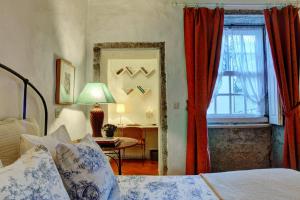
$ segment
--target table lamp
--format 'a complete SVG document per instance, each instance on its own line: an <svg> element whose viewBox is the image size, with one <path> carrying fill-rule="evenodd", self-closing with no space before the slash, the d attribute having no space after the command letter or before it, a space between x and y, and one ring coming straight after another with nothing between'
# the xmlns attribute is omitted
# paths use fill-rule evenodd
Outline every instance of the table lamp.
<svg viewBox="0 0 300 200"><path fill-rule="evenodd" d="M116 107L116 111L119 115L120 113L120 125L122 125L122 114L125 113L125 105L123 104L117 104Z"/></svg>
<svg viewBox="0 0 300 200"><path fill-rule="evenodd" d="M104 117L104 113L99 104L115 103L115 101L107 86L103 83L87 83L77 99L77 104L89 105L93 105L93 107L90 112L90 121L93 132L93 137L102 137L102 135L101 131L103 123Z"/></svg>

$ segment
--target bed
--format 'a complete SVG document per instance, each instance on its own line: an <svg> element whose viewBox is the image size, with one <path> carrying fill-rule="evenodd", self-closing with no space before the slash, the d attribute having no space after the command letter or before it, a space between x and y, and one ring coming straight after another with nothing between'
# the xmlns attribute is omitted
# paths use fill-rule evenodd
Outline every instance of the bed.
<svg viewBox="0 0 300 200"><path fill-rule="evenodd" d="M140 199L168 199L177 200L181 199L192 200L257 200L300 200L300 173L294 170L286 169L258 169L256 170L237 171L231 172L213 173L190 176L167 176L163 177L159 176L118 176L121 191L122 199L131 199L135 200Z"/></svg>
<svg viewBox="0 0 300 200"><path fill-rule="evenodd" d="M150 200L215 200L221 199L228 200L288 200L300 200L300 173L294 170L286 169L260 169L254 170L203 174L192 176L117 176L118 183L120 189L121 199L128 200L141 200L145 199ZM11 69L1 64L0 65L1 68L13 74L19 78L24 82L23 120L26 120L26 108L27 86L32 87L36 92L43 102L45 114L45 118L44 135L47 135L47 105L41 93L25 78ZM3 134L0 133L0 143L7 144ZM17 141L18 135L14 135L13 141ZM0 123L0 131L3 124ZM7 161L6 165L13 161ZM25 123L21 122L20 124L24 126ZM13 129L9 128L10 132ZM21 129L27 131L28 129ZM1 161L1 153L0 158Z"/></svg>

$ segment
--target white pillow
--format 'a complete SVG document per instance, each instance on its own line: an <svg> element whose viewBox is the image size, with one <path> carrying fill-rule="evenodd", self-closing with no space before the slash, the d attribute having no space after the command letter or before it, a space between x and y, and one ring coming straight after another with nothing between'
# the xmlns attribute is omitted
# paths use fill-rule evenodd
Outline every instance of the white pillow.
<svg viewBox="0 0 300 200"><path fill-rule="evenodd" d="M71 199L88 199L107 200L108 198L111 200L116 200L120 199L120 192L117 180L114 175L106 156L95 142L93 142L91 136L87 135L80 143L74 144L60 144L56 147L57 155L56 165L61 176L67 191Z"/></svg>
<svg viewBox="0 0 300 200"><path fill-rule="evenodd" d="M19 120L10 118L2 121L0 121L0 159L2 162L4 166L11 164L20 157L20 138L21 134L28 134L39 135L39 129L37 124L35 120Z"/></svg>
<svg viewBox="0 0 300 200"><path fill-rule="evenodd" d="M61 179L54 162L46 148L43 146L37 146L32 149L28 151L19 159L11 165L0 169L0 199L12 199L16 200L29 199L39 199L50 200L54 199L61 200L66 200L70 199L65 189Z"/></svg>
<svg viewBox="0 0 300 200"><path fill-rule="evenodd" d="M35 136L26 134L22 134L21 136L20 149L21 154L23 154L28 150L32 148L33 146L38 145L44 145L50 152L53 158L55 159L56 151L55 149L58 144L61 143L71 143L71 139L64 125L61 125L57 130L50 134L46 136L42 137Z"/></svg>
<svg viewBox="0 0 300 200"><path fill-rule="evenodd" d="M51 137L63 142L71 142L71 139L69 134L65 126L66 125L62 125L53 132L49 134Z"/></svg>

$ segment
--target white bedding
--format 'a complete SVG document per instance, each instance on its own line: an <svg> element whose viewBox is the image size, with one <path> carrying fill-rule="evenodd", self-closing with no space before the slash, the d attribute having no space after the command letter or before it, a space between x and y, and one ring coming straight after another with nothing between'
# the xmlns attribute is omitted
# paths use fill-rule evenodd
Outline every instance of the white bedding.
<svg viewBox="0 0 300 200"><path fill-rule="evenodd" d="M259 170L251 170L243 171L227 172L219 173L203 174L201 175L208 184L221 199L228 200L300 200L300 172L288 169L261 169Z"/></svg>
<svg viewBox="0 0 300 200"><path fill-rule="evenodd" d="M218 199L213 192L205 183L201 177L197 175L198 176L118 176L120 190L121 192L121 199L124 200L218 200Z"/></svg>

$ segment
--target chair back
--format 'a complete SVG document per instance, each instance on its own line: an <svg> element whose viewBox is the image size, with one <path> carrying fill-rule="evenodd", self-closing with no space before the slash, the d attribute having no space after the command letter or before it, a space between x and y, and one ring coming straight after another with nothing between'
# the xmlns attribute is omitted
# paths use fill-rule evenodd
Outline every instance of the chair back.
<svg viewBox="0 0 300 200"><path fill-rule="evenodd" d="M125 137L133 138L138 140L142 140L144 136L143 135L143 130L141 128L135 127L127 127L123 129L123 131L122 136Z"/></svg>

